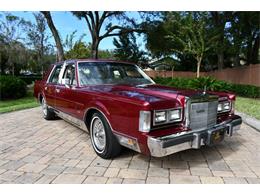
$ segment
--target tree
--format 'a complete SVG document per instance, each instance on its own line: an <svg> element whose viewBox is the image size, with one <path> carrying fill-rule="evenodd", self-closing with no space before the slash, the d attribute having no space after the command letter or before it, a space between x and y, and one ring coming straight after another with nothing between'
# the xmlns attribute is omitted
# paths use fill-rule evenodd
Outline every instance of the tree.
<svg viewBox="0 0 260 195"><path fill-rule="evenodd" d="M65 53L66 60L67 59L72 59L76 58L79 59L86 58L90 58L91 56L91 46L90 42L89 44L84 43L80 38L79 40L74 43L73 42L72 48ZM108 50L99 50L99 53L101 57L106 59L111 58L109 59L113 58L113 53Z"/></svg>
<svg viewBox="0 0 260 195"><path fill-rule="evenodd" d="M213 31L217 36L216 40L215 51L217 55L218 61L218 69L220 70L224 68L224 53L225 49L229 46L226 43L225 39L226 37L225 28L226 30L226 25L229 21L230 16L231 12L224 12L212 11L214 12L210 12L211 17L211 21L213 25L212 27Z"/></svg>
<svg viewBox="0 0 260 195"><path fill-rule="evenodd" d="M99 57L102 59L115 59L114 53L113 50L99 50L98 53L99 53Z"/></svg>
<svg viewBox="0 0 260 195"><path fill-rule="evenodd" d="M22 42L23 40L22 34L21 32L25 27L27 23L22 19L9 13L5 13L2 20L0 22L0 34L1 56L1 74L3 74L7 71L13 75L18 74L23 64L22 63L25 58L26 53L26 49Z"/></svg>
<svg viewBox="0 0 260 195"><path fill-rule="evenodd" d="M36 24L29 23L27 31L28 45L32 48L36 55L35 56L36 61L35 63L39 66L37 67L41 67L41 72L43 72L45 68L44 66L46 65L46 60L45 56L48 55L50 50L51 50L51 46L48 41L49 39L49 37L47 33L46 22L46 21L43 15L39 13L34 13L35 21L36 19Z"/></svg>
<svg viewBox="0 0 260 195"><path fill-rule="evenodd" d="M197 62L197 75L196 73L197 79L200 75L200 70L202 61L206 52L212 47L213 47L215 41L217 37L209 37L207 34L207 30L205 20L206 22L206 14L208 13L202 12L198 12L200 13L192 12L194 13L189 13L186 15L180 20L174 20L174 22L178 28L180 30L176 33L172 32L171 31L167 37L170 40L176 41L181 46L180 50L179 48L172 48L173 51L181 53L187 53L193 55Z"/></svg>
<svg viewBox="0 0 260 195"><path fill-rule="evenodd" d="M156 56L157 58L164 57L162 58L171 56L175 58L180 61L180 64L184 64L181 61L189 59L190 62L193 63L193 58L195 59L197 68L197 77L199 77L202 61L206 56L207 52L215 47L215 40L218 37L210 32L210 27L208 24L208 12L164 12L163 21L157 21L152 28L148 30L147 37L147 47L155 57Z"/></svg>
<svg viewBox="0 0 260 195"><path fill-rule="evenodd" d="M1 67L0 72L1 75L6 73L5 72L5 71L8 65L7 63L8 61L8 56L6 47L6 43L5 43L3 38L1 34L0 37L0 69Z"/></svg>
<svg viewBox="0 0 260 195"><path fill-rule="evenodd" d="M136 63L147 63L147 59L145 57L146 53L143 51L139 49L139 46L136 41L136 38L133 32L128 34L122 34L120 35L118 40L114 38L113 40L113 44L114 44L116 48L114 51L114 55L117 59L122 60L128 61Z"/></svg>
<svg viewBox="0 0 260 195"><path fill-rule="evenodd" d="M91 55L90 46L85 44L85 43L81 41L77 41L72 47L69 51L67 51L65 55L67 59L71 59L76 58L78 59L83 58L90 58Z"/></svg>
<svg viewBox="0 0 260 195"><path fill-rule="evenodd" d="M150 54L153 58L162 58L167 57L170 55L172 55L172 51L169 49L173 47L172 42L168 42L165 37L168 35L168 31L169 31L168 27L167 27L170 21L169 22L168 12L161 12L156 14L160 16L160 17L156 19L152 18L151 20L150 15L144 14L147 16L141 25L144 32L145 37L146 41L146 47Z"/></svg>
<svg viewBox="0 0 260 195"><path fill-rule="evenodd" d="M79 19L83 19L86 21L88 29L91 35L92 40L91 45L91 54L92 58L98 58L98 50L100 42L105 38L114 36L118 36L122 34L132 32L137 30L136 28L135 30L136 23L135 25L135 20L128 17L126 15L124 12L112 11L106 11L102 12L94 11L95 12L89 11L79 11L75 12L71 12ZM124 25L116 24L114 24L110 21L114 18L115 19L120 19ZM105 25L106 23L106 28L105 26L106 31L102 35L101 33L101 29L103 25Z"/></svg>
<svg viewBox="0 0 260 195"><path fill-rule="evenodd" d="M79 58L77 59L84 58L91 58L91 43L86 44L83 40L83 39L86 35L87 34L83 34L77 39L79 40L75 40L76 35L77 31L76 30L69 34L67 35L64 44L63 43L65 50L66 48L65 58L68 59ZM113 58L113 53L107 50L99 50L98 52L101 58L107 58L105 59L112 58Z"/></svg>
<svg viewBox="0 0 260 195"><path fill-rule="evenodd" d="M65 60L63 47L60 36L59 35L58 31L55 26L52 19L51 13L48 11L41 11L41 12L44 16L47 21L47 23L51 31L54 38L56 44L58 61L62 61Z"/></svg>
<svg viewBox="0 0 260 195"><path fill-rule="evenodd" d="M75 37L76 37L77 30L73 31L72 33L67 35L65 40L63 44L64 49L68 51L73 49L74 45L79 42L83 42L83 38L87 35L86 34L82 34L77 41L75 41Z"/></svg>
<svg viewBox="0 0 260 195"><path fill-rule="evenodd" d="M232 12L232 17L230 20L231 24L231 28L229 28L229 33L231 34L232 38L231 40L230 38L231 45L232 51L233 49L233 54L235 57L235 65L240 65L240 59L244 59L245 60L247 64L256 63L258 62L259 42L260 28L259 30L260 17L260 13L258 12Z"/></svg>

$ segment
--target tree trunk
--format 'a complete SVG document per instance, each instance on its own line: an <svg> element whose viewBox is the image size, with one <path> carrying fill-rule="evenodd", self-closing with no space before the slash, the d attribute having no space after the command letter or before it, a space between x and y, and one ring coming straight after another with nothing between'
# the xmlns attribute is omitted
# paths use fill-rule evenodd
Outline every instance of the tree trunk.
<svg viewBox="0 0 260 195"><path fill-rule="evenodd" d="M218 32L219 37L217 41L217 47L218 65L218 70L219 70L223 69L224 65L224 54L223 50L224 38L225 20L226 17L224 13L224 16L221 12L215 11L211 12L211 13L213 20L215 28Z"/></svg>
<svg viewBox="0 0 260 195"><path fill-rule="evenodd" d="M3 64L1 60L0 62L1 64L0 68L1 70L0 75L4 75L5 73L5 69Z"/></svg>
<svg viewBox="0 0 260 195"><path fill-rule="evenodd" d="M235 55L234 60L234 66L240 66L240 60L239 53L238 51Z"/></svg>
<svg viewBox="0 0 260 195"><path fill-rule="evenodd" d="M260 39L259 34L256 39L255 38L253 47L252 56L252 63L254 64L258 63L259 48L260 44Z"/></svg>
<svg viewBox="0 0 260 195"><path fill-rule="evenodd" d="M251 36L250 37L247 41L246 54L246 62L247 64L251 64L252 62L253 47L253 37L255 36L254 34ZM251 31L250 34L252 34Z"/></svg>
<svg viewBox="0 0 260 195"><path fill-rule="evenodd" d="M223 69L224 65L224 56L223 52L220 51L218 54L218 70L219 70Z"/></svg>
<svg viewBox="0 0 260 195"><path fill-rule="evenodd" d="M15 76L15 66L13 62L12 65L12 76Z"/></svg>
<svg viewBox="0 0 260 195"><path fill-rule="evenodd" d="M198 57L197 60L197 72L196 77L199 78L200 76L200 69L201 65L202 57Z"/></svg>
<svg viewBox="0 0 260 195"><path fill-rule="evenodd" d="M55 40L56 46L57 47L58 61L63 61L65 60L63 47L61 41L59 34L52 20L52 19L51 15L49 11L42 11L41 13L43 14L47 21L47 23L52 33Z"/></svg>
<svg viewBox="0 0 260 195"><path fill-rule="evenodd" d="M91 51L92 58L97 59L98 59L98 49L100 40L98 40L97 38L92 40Z"/></svg>
<svg viewBox="0 0 260 195"><path fill-rule="evenodd" d="M172 76L171 74L173 80L174 75L173 77L174 67L173 65L172 68Z"/></svg>

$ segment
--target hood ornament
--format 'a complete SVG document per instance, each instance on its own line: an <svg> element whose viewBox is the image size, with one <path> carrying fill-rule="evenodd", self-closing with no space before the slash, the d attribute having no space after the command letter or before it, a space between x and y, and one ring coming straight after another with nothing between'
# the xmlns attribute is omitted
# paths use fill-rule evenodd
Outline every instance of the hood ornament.
<svg viewBox="0 0 260 195"><path fill-rule="evenodd" d="M206 95L207 86L205 84L204 89L202 93L204 95Z"/></svg>

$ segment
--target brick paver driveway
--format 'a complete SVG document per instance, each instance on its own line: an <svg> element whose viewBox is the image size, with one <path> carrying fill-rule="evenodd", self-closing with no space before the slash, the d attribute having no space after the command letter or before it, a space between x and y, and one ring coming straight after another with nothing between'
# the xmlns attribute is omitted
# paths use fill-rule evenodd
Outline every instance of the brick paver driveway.
<svg viewBox="0 0 260 195"><path fill-rule="evenodd" d="M152 158L127 150L125 150L121 156L112 160L104 160L98 157L92 149L88 134L62 120L46 121L42 118L41 113L39 108L26 110L0 115L0 183L260 183L260 133L244 124L240 132L216 147L204 147L200 150L191 150L182 152L163 158Z"/></svg>

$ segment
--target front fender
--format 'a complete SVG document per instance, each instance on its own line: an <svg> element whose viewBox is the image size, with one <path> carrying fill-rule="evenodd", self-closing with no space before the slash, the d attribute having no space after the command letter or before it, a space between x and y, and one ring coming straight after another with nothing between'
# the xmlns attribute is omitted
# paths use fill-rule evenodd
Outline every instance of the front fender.
<svg viewBox="0 0 260 195"><path fill-rule="evenodd" d="M111 114L108 110L107 108L102 102L98 101L94 101L90 102L88 107L85 109L83 118L85 122L87 118L89 113L90 113L90 111L96 110L103 114L105 118L106 118L112 129L113 129L112 125L110 124L111 118Z"/></svg>

